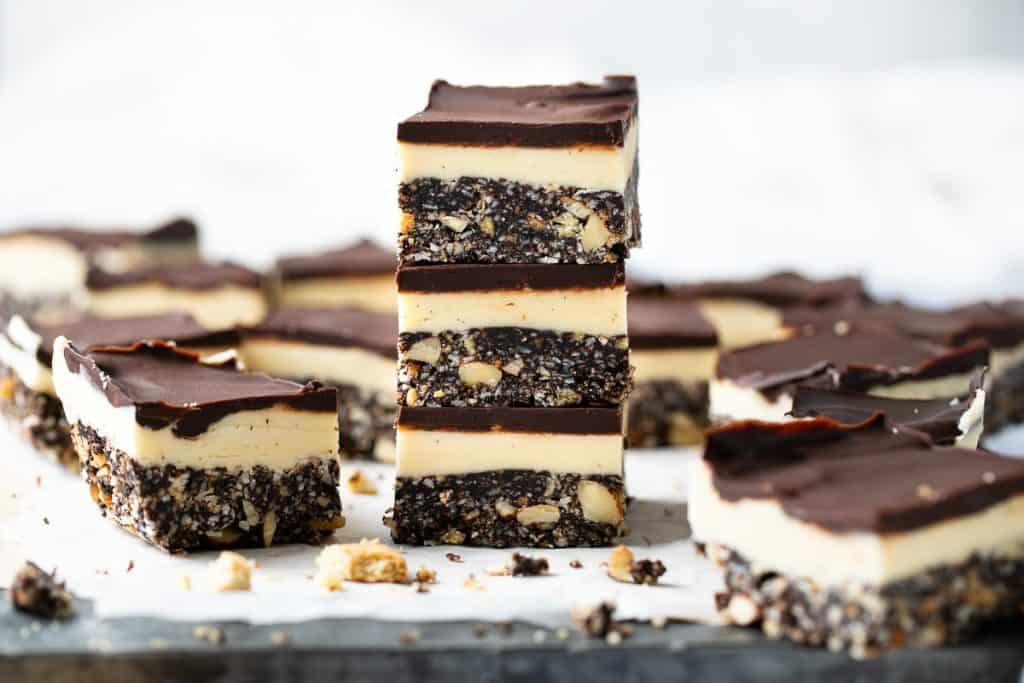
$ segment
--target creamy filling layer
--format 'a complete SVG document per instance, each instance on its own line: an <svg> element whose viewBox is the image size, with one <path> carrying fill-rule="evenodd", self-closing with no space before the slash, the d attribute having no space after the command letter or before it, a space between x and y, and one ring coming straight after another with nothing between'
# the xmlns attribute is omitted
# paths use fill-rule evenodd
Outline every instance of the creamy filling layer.
<svg viewBox="0 0 1024 683"><path fill-rule="evenodd" d="M269 339L246 339L242 344L241 355L247 369L285 378L315 378L328 383L351 385L389 397L393 402L396 391L396 360L385 358L376 353L355 347L328 346L287 340Z"/></svg>
<svg viewBox="0 0 1024 683"><path fill-rule="evenodd" d="M357 306L369 310L387 313L394 313L397 307L397 290L393 273L383 276L305 279L281 283L278 293L279 303L283 305L314 306Z"/></svg>
<svg viewBox="0 0 1024 683"><path fill-rule="evenodd" d="M691 383L697 381L708 381L713 377L717 358L717 350L712 348L644 349L630 349L630 361L634 368L634 381L641 382L663 380L672 380L682 383Z"/></svg>
<svg viewBox="0 0 1024 683"><path fill-rule="evenodd" d="M134 406L114 407L100 390L84 375L71 372L64 360L63 348L67 341L61 338L54 347L54 384L70 424L81 423L90 427L110 442L111 446L146 466L174 465L182 467L242 469L259 465L274 469L286 469L313 458L329 459L338 457L338 426L336 412L299 411L285 406L232 413L214 423L195 439L175 436L171 428L150 429L137 424Z"/></svg>
<svg viewBox="0 0 1024 683"><path fill-rule="evenodd" d="M28 298L78 294L83 286L87 269L86 259L80 251L60 240L32 235L25 235L0 240L0 288L16 296Z"/></svg>
<svg viewBox="0 0 1024 683"><path fill-rule="evenodd" d="M564 290L482 291L434 293L404 292L399 294L399 332L421 332L436 333L448 330L495 327L513 327L608 336L626 335L627 327L625 286L608 288Z"/></svg>
<svg viewBox="0 0 1024 683"><path fill-rule="evenodd" d="M623 193L628 183L638 148L638 122L634 122L627 132L623 147L589 145L585 146L552 148L508 147L493 147L399 142L400 170L400 183L426 177L453 180L462 177L477 177L501 179L537 186L553 185Z"/></svg>
<svg viewBox="0 0 1024 683"><path fill-rule="evenodd" d="M108 272L124 272L142 267L154 263L166 264L170 265L191 263L197 261L199 256L197 243L186 243L161 245L141 243L128 244L114 248L106 248L98 250L93 256L96 265Z"/></svg>
<svg viewBox="0 0 1024 683"><path fill-rule="evenodd" d="M1002 349L998 349L992 348L990 356L988 378L991 380L999 377L1011 369L1020 365L1024 364L1024 343L1019 344L1021 345Z"/></svg>
<svg viewBox="0 0 1024 683"><path fill-rule="evenodd" d="M709 319L717 332L722 348L736 348L785 338L789 334L782 324L782 314L779 309L765 304L745 299L717 298L704 298L699 300L698 305L704 316Z"/></svg>
<svg viewBox="0 0 1024 683"><path fill-rule="evenodd" d="M396 438L396 475L400 477L420 477L430 475L450 475L501 470L530 470L591 475L621 475L623 470L623 437L619 434L588 435L508 432L500 431L476 432L412 429L399 426Z"/></svg>
<svg viewBox="0 0 1024 683"><path fill-rule="evenodd" d="M267 307L261 290L230 285L203 291L177 289L158 284L142 284L87 292L86 309L97 316L120 317L171 312L188 312L203 326L212 329L221 329L237 325L250 325L260 321L266 315Z"/></svg>
<svg viewBox="0 0 1024 683"><path fill-rule="evenodd" d="M20 316L14 315L9 322L4 335L0 335L0 361L14 372L22 383L31 390L56 397L51 369L38 361L36 353L41 344L41 337L34 332Z"/></svg>
<svg viewBox="0 0 1024 683"><path fill-rule="evenodd" d="M714 418L734 420L755 419L769 421L784 421L789 419L786 415L792 408L792 396L781 392L774 400L770 400L759 390L741 385L729 379L715 378L709 382L710 413ZM967 392L972 378L972 374L958 374L934 379L901 382L897 384L871 388L867 393L883 397L913 399L928 399L953 397Z"/></svg>
<svg viewBox="0 0 1024 683"><path fill-rule="evenodd" d="M694 539L728 546L747 558L758 572L777 572L788 575L807 577L822 585L831 586L854 582L877 586L907 578L933 567L963 563L974 553L1004 557L1024 557L1024 495L1013 497L979 512L947 520L911 531L894 533L853 532L835 533L788 516L776 501L745 499L733 502L722 499L713 487L711 471L702 460L695 460L692 468L688 501L689 521Z"/></svg>

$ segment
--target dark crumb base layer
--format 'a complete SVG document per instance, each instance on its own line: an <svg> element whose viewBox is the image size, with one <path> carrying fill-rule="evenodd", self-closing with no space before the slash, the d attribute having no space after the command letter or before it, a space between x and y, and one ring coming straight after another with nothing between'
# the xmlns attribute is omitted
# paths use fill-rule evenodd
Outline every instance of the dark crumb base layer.
<svg viewBox="0 0 1024 683"><path fill-rule="evenodd" d="M439 407L494 406L545 407L618 405L624 402L632 387L627 338L547 332L520 328L488 328L444 333L435 336L440 349L430 363L412 359L424 357L414 345L431 336L423 333L402 333L399 338L399 401L401 405ZM433 350L438 350L433 340L427 340Z"/></svg>
<svg viewBox="0 0 1024 683"><path fill-rule="evenodd" d="M373 458L379 441L394 443L394 425L397 409L393 395L384 397L379 394L348 385L335 385L338 390L340 447L343 454L358 457Z"/></svg>
<svg viewBox="0 0 1024 683"><path fill-rule="evenodd" d="M704 430L709 426L708 411L708 384L705 380L685 385L671 379L636 383L629 398L628 409L628 445L633 448L651 448L665 446L678 446L698 444L702 440Z"/></svg>
<svg viewBox="0 0 1024 683"><path fill-rule="evenodd" d="M905 647L932 647L960 642L986 621L1024 616L1024 558L972 557L960 566L943 565L908 579L877 588L853 584L837 588L826 589L805 578L796 578L770 573L756 573L739 554L727 548L708 545L705 551L725 569L726 592L716 597L720 608L730 613L737 603L743 604L739 611L752 617L751 624L760 617L761 629L771 638L785 638L800 644L827 647L834 651L847 651L855 657L875 656L885 651Z"/></svg>
<svg viewBox="0 0 1024 683"><path fill-rule="evenodd" d="M399 185L399 204L404 214L399 237L399 258L402 265L441 263L601 263L622 261L640 241L640 214L637 199L638 166L634 165L632 176L624 194L557 186L540 187L502 180L467 177L451 180L423 178Z"/></svg>
<svg viewBox="0 0 1024 683"><path fill-rule="evenodd" d="M77 469L78 459L71 441L70 428L65 418L62 406L59 400L47 394L30 389L8 368L2 368L0 383L0 410L4 415L24 436L36 450L52 458L60 464Z"/></svg>
<svg viewBox="0 0 1024 683"><path fill-rule="evenodd" d="M1024 423L1024 362L1010 369L994 380L986 398L984 428L985 433L994 433L1000 429L1011 425Z"/></svg>
<svg viewBox="0 0 1024 683"><path fill-rule="evenodd" d="M179 551L231 547L256 547L295 542L318 543L344 524L339 495L339 466L336 460L315 459L284 471L279 471L260 466L233 471L222 468L196 469L172 465L144 466L117 450L90 428L79 423L72 428L72 437L82 462L82 474L89 484L92 497L104 513L130 532L166 550Z"/></svg>
<svg viewBox="0 0 1024 683"><path fill-rule="evenodd" d="M601 485L611 494L619 511L625 510L625 491L623 478L618 476L585 476L521 470L502 470L461 475L397 478L395 486L395 500L390 519L384 519L391 529L394 542L418 545L450 544L501 548L517 546L536 547L608 546L620 533L621 522L614 524L590 521L584 515L576 487L581 480L589 480Z"/></svg>

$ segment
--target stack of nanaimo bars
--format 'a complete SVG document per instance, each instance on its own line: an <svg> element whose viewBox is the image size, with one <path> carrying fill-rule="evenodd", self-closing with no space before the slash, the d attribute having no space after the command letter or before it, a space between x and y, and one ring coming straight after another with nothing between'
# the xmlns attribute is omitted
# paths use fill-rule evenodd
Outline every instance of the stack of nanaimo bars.
<svg viewBox="0 0 1024 683"><path fill-rule="evenodd" d="M399 348L396 488L391 523L393 540L403 543L554 547L607 545L619 534L624 515L622 407L631 389L624 261L640 240L637 176L638 96L634 77L616 76L597 84L515 87L460 87L439 80L432 85L426 109L399 123L401 222L399 236Z"/></svg>

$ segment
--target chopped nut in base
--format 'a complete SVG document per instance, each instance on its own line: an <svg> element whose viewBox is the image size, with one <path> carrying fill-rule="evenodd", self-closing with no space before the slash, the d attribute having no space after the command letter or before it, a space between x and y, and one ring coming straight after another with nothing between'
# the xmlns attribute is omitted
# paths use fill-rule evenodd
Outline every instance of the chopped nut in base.
<svg viewBox="0 0 1024 683"><path fill-rule="evenodd" d="M373 481L362 473L362 471L357 469L348 477L347 481L349 490L356 494L374 495L379 491Z"/></svg>
<svg viewBox="0 0 1024 683"><path fill-rule="evenodd" d="M210 589L217 592L238 591L248 591L251 587L251 572L254 564L239 553L228 551L223 551L214 563L210 565L208 572L208 578Z"/></svg>
<svg viewBox="0 0 1024 683"><path fill-rule="evenodd" d="M343 581L349 581L375 583L379 582L402 583L407 580L407 564L401 553L376 539L371 540L364 539L358 544L341 544L329 546L322 551L316 561L318 569L317 581L329 590L340 590Z"/></svg>

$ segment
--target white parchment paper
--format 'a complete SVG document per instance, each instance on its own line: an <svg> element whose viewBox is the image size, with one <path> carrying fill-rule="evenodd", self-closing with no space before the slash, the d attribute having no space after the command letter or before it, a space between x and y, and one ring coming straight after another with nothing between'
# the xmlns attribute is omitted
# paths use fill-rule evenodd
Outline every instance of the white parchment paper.
<svg viewBox="0 0 1024 683"><path fill-rule="evenodd" d="M174 557L124 532L99 514L84 483L73 474L41 459L5 428L0 436L0 582L7 582L24 559L31 559L47 570L55 568L75 593L95 599L98 614L108 617L148 616L176 620L237 620L258 623L292 622L324 617L372 617L387 620L522 620L550 626L568 625L572 608L610 599L618 605L618 617L644 620L659 617L714 622L713 594L720 586L719 574L709 563L695 555L685 519L686 474L696 449L629 452L627 459L627 484L633 500L627 519L631 532L624 541L641 558L661 559L669 569L657 587L622 584L608 578L602 565L610 549L523 550L549 559L550 576L523 578L488 575L486 569L503 564L513 551L444 546L430 548L402 547L412 572L422 564L438 572L438 583L427 593L416 593L410 586L346 584L344 592L328 593L312 581L319 548L296 544L242 552L257 563L250 593L215 594L205 586L207 570L216 552ZM392 469L384 464L343 464L342 481L357 467L378 484L378 495L357 495L341 488L347 526L335 533L334 543L378 537L389 542L388 530L380 520L391 503ZM463 586L471 574L480 585L479 590ZM583 563L581 570L569 567L573 559ZM462 562L448 560L447 553L460 555ZM183 577L189 577L192 590L185 590Z"/></svg>

